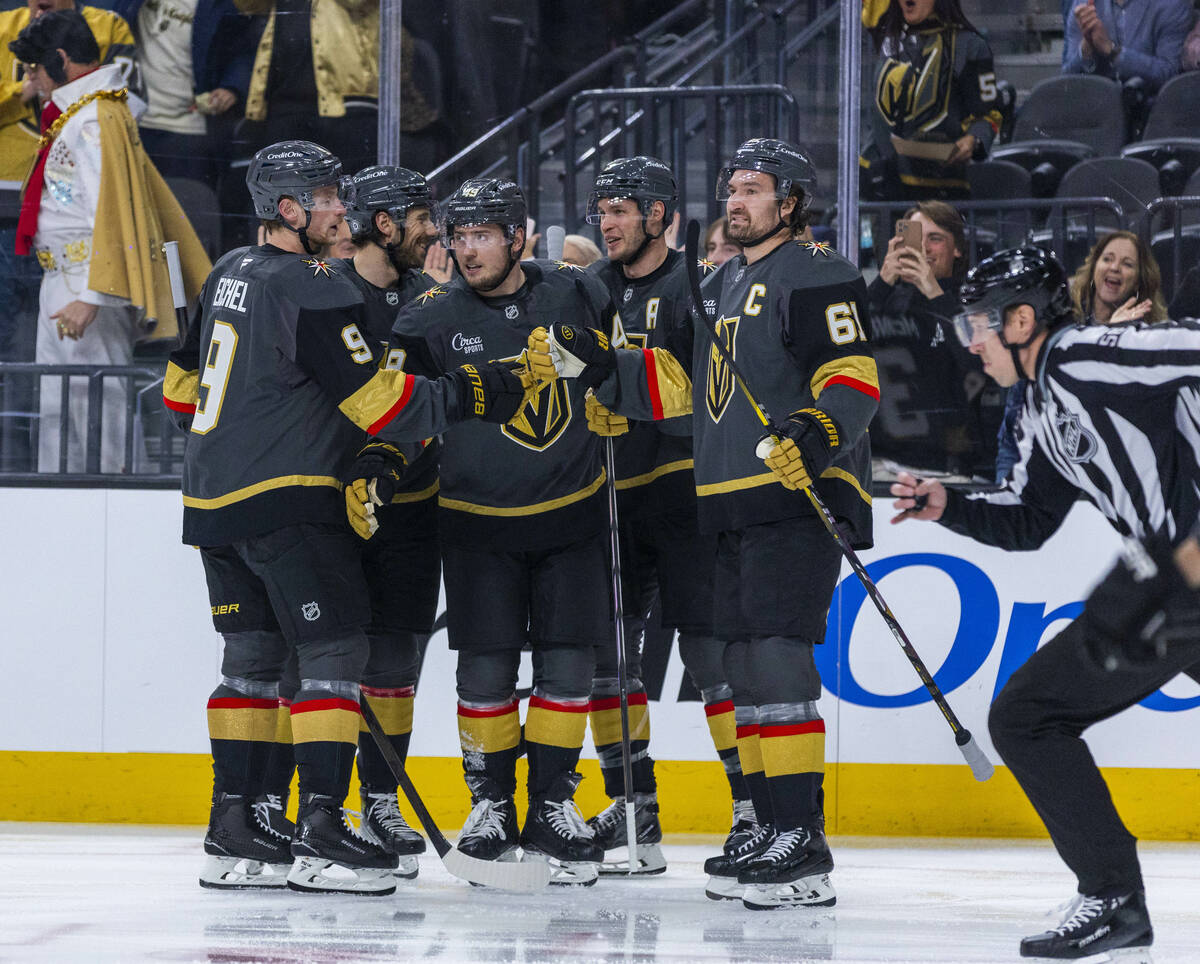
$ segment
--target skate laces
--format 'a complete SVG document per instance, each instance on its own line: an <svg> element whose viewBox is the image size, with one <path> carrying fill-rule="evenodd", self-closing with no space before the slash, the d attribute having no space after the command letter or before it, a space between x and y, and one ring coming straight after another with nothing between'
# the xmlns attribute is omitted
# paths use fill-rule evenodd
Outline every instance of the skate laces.
<svg viewBox="0 0 1200 964"><path fill-rule="evenodd" d="M624 823L625 817L625 799L618 797L609 806L594 818L591 825L596 832L602 835L606 834L614 828Z"/></svg>
<svg viewBox="0 0 1200 964"><path fill-rule="evenodd" d="M393 794L369 794L370 805L367 811L368 819L375 819L387 832L395 834L403 834L407 832L414 832L403 816L399 808L397 800Z"/></svg>
<svg viewBox="0 0 1200 964"><path fill-rule="evenodd" d="M573 800L569 799L564 801L545 801L548 821L553 830L561 837L566 838L579 837L590 840L596 836L593 828L587 825Z"/></svg>
<svg viewBox="0 0 1200 964"><path fill-rule="evenodd" d="M360 841L374 846L378 846L375 840L361 832L360 828L351 823L347 817L351 816L355 817L361 824L363 821L364 815L359 811L344 807L340 808L341 820L344 828L351 836Z"/></svg>
<svg viewBox="0 0 1200 964"><path fill-rule="evenodd" d="M469 815L462 828L461 837L466 838L474 837L481 838L495 837L501 839L505 836L505 816L501 809L506 803L487 799L483 799L478 802Z"/></svg>
<svg viewBox="0 0 1200 964"><path fill-rule="evenodd" d="M735 848L734 854L747 853L756 849L761 845L765 838L773 833L773 827L769 824L760 824L755 826L749 837Z"/></svg>
<svg viewBox="0 0 1200 964"><path fill-rule="evenodd" d="M803 844L807 831L802 827L781 832L763 854L760 859L767 860L775 860L786 856L795 844Z"/></svg>
<svg viewBox="0 0 1200 964"><path fill-rule="evenodd" d="M1065 936L1067 932L1077 929L1099 917L1104 909L1104 901L1098 898L1085 895L1081 895L1071 914L1053 931L1061 936Z"/></svg>
<svg viewBox="0 0 1200 964"><path fill-rule="evenodd" d="M270 820L270 810L283 811L281 795L267 794L265 800L256 800L251 807L260 828L271 836L281 840L291 840L286 835L277 830Z"/></svg>

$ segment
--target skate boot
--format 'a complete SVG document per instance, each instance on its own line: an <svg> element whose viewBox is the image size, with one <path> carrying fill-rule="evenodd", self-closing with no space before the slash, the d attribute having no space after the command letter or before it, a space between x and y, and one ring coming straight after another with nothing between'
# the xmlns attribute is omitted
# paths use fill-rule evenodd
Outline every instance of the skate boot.
<svg viewBox="0 0 1200 964"><path fill-rule="evenodd" d="M393 873L398 863L397 857L352 829L347 822L339 800L332 796L301 793L296 833L291 846L294 863L287 877L287 887L297 891L323 893L327 892L382 896L394 893L396 886Z"/></svg>
<svg viewBox="0 0 1200 964"><path fill-rule="evenodd" d="M833 859L822 831L818 825L781 831L770 846L756 857L743 864L738 875L738 883L745 886L742 904L749 909L760 910L799 906L830 907L836 905L836 895L828 876L833 870Z"/></svg>
<svg viewBox="0 0 1200 964"><path fill-rule="evenodd" d="M704 871L710 875L706 887L706 896L715 900L730 899L741 900L745 888L736 881L740 865L767 848L774 837L774 829L769 825L758 824L752 802L748 800L734 800L733 824L722 849L722 854L705 860Z"/></svg>
<svg viewBox="0 0 1200 964"><path fill-rule="evenodd" d="M1061 924L1052 930L1021 940L1020 956L1065 959L1075 959L1117 950L1149 947L1153 941L1153 932L1145 902L1144 891L1136 891L1107 897L1080 895L1071 904Z"/></svg>
<svg viewBox="0 0 1200 964"><path fill-rule="evenodd" d="M253 807L260 823L289 839L293 837L295 830L295 825L286 815L289 797L289 791L281 794L273 793L264 793L254 798Z"/></svg>
<svg viewBox="0 0 1200 964"><path fill-rule="evenodd" d="M656 793L634 793L636 853L632 873L638 875L652 875L666 872L666 862L661 849L662 831L659 823ZM605 851L605 858L600 868L600 875L626 875L630 873L626 820L626 801L624 797L616 797L608 808L586 822L595 833L596 841Z"/></svg>
<svg viewBox="0 0 1200 964"><path fill-rule="evenodd" d="M213 796L209 827L204 840L204 850L208 856L199 880L201 887L220 889L242 889L285 888L287 868L291 863L290 839L279 834L259 821L249 797L216 792Z"/></svg>
<svg viewBox="0 0 1200 964"><path fill-rule="evenodd" d="M591 886L597 881L605 850L596 842L594 830L585 823L572 798L581 776L573 771L562 775L544 795L531 796L526 821L520 839L525 858L546 861L551 867L551 884Z"/></svg>
<svg viewBox="0 0 1200 964"><path fill-rule="evenodd" d="M483 860L514 862L518 860L519 831L514 802L511 796L501 796L498 800L486 795L473 795L473 807L457 839L457 849L468 856Z"/></svg>
<svg viewBox="0 0 1200 964"><path fill-rule="evenodd" d="M416 855L425 852L426 844L424 838L407 824L398 806L396 791L371 792L361 788L362 813L361 834L399 857L395 876L405 879L416 879L419 869Z"/></svg>

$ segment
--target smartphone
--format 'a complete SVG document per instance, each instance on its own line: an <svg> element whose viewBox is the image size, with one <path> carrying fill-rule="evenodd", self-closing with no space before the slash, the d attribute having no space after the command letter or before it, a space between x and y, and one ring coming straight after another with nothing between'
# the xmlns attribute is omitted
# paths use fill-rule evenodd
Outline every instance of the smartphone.
<svg viewBox="0 0 1200 964"><path fill-rule="evenodd" d="M904 239L905 245L918 252L923 252L923 229L921 223L914 220L901 219L896 222L896 234Z"/></svg>

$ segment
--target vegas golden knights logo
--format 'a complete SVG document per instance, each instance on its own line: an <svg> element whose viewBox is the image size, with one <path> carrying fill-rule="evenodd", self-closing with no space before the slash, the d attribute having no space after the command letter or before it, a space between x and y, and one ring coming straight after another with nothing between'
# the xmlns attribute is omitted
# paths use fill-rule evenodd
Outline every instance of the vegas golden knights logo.
<svg viewBox="0 0 1200 964"><path fill-rule="evenodd" d="M571 420L572 409L569 391L570 380L560 378L550 383L543 384L540 389L527 400L515 418L501 427L503 434L524 447L538 451L546 449L559 438ZM525 363L527 351L517 357L499 360L503 362Z"/></svg>
<svg viewBox="0 0 1200 964"><path fill-rule="evenodd" d="M706 401L709 414L714 422L719 422L734 392L735 386L733 374L715 346L710 346L710 352L707 368L707 380ZM731 355L736 359L736 337L740 316L730 318L720 318L715 323L715 331Z"/></svg>
<svg viewBox="0 0 1200 964"><path fill-rule="evenodd" d="M916 38L922 43L918 63L909 63L906 58L891 57L885 61L876 85L876 104L884 118L894 127L905 125L916 131L927 130L939 124L945 113L955 53L955 40L953 32L947 31L948 38L942 33Z"/></svg>

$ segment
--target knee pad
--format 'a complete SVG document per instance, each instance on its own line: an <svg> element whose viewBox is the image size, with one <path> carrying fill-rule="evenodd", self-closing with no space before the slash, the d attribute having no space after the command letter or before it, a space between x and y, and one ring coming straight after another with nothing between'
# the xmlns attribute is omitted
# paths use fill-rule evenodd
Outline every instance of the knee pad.
<svg viewBox="0 0 1200 964"><path fill-rule="evenodd" d="M415 686L420 671L420 649L416 633L398 631L381 634L369 634L369 653L362 679L364 685L382 688L401 688L407 686Z"/></svg>
<svg viewBox="0 0 1200 964"><path fill-rule="evenodd" d="M706 688L727 683L723 660L726 643L710 636L679 632L679 652L686 671L697 690L703 692Z"/></svg>
<svg viewBox="0 0 1200 964"><path fill-rule="evenodd" d="M516 686L521 652L516 649L479 651L459 650L456 674L456 689L459 702L465 705L479 707L506 705L512 701Z"/></svg>
<svg viewBox="0 0 1200 964"><path fill-rule="evenodd" d="M775 637L754 638L748 645L746 664L751 686L757 705L780 704L796 704L806 702L814 702L820 698L821 682L813 654L813 643L797 637Z"/></svg>
<svg viewBox="0 0 1200 964"><path fill-rule="evenodd" d="M362 677L369 651L369 646L365 632L356 632L339 637L300 641L296 645L300 680L352 680L356 684Z"/></svg>
<svg viewBox="0 0 1200 964"><path fill-rule="evenodd" d="M541 648L534 684L536 688L546 693L553 694L552 698L568 701L586 700L591 696L595 663L594 653L591 647L558 646Z"/></svg>
<svg viewBox="0 0 1200 964"><path fill-rule="evenodd" d="M281 632L275 631L254 630L223 635L224 645L222 660L222 674L232 679L276 683L280 680L289 650L288 645Z"/></svg>

